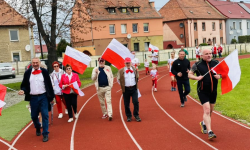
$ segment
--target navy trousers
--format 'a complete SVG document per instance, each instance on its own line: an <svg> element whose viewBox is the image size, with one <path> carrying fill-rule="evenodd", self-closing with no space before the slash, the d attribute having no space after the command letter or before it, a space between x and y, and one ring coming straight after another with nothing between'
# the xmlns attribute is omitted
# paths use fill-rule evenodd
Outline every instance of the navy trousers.
<svg viewBox="0 0 250 150"><path fill-rule="evenodd" d="M49 134L48 129L49 120L48 107L49 103L45 92L44 94L37 96L31 96L30 104L31 108L31 117L33 122L35 126L35 128L40 128L41 126L41 125L38 118L39 112L41 112L42 118L42 124L43 130L42 134L44 135L48 135Z"/></svg>

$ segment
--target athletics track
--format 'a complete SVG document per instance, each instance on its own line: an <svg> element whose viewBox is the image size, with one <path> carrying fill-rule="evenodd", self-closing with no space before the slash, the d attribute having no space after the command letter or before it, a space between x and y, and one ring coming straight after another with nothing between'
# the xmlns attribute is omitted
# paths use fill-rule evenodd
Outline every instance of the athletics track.
<svg viewBox="0 0 250 150"><path fill-rule="evenodd" d="M166 65L163 67L159 67L158 92L152 92L151 85L151 79L149 75L145 75L144 71L140 71L139 89L142 95L139 99L140 111L139 111L142 122L136 122L133 117L131 122L126 122L122 94L120 87L115 81L112 91L113 121L109 121L106 119L101 119L102 114L99 102L94 85L82 89L86 96L78 98L78 108L79 118L71 123L67 123L68 117L66 114L62 119L58 119L57 109L54 110L54 121L52 125L49 125L49 141L45 143L42 142L42 136L38 137L35 134L35 129L31 121L11 142L0 139L0 150L8 150L12 149L25 150L64 150L103 149L119 149L123 150L132 149L147 149L151 150L162 149L178 149L182 150L186 149L190 150L211 149L250 150L250 127L239 122L224 116L215 111L212 116L212 128L217 138L211 141L208 140L208 134L201 134L199 123L202 119L202 115L203 111L200 103L190 97L189 96L184 108L180 108L180 102L178 92L170 92L170 79ZM239 58L248 58L250 55L243 55ZM133 106L131 103L131 108L133 111Z"/></svg>

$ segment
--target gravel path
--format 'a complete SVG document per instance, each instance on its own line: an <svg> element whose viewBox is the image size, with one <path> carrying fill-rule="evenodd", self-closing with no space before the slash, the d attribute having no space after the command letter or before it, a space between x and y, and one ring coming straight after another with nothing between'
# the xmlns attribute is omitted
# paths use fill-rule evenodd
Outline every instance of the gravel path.
<svg viewBox="0 0 250 150"><path fill-rule="evenodd" d="M4 100L6 103L6 105L2 108L5 109L18 103L24 100L24 96L21 96L19 95L15 92L7 92L5 98L5 100Z"/></svg>

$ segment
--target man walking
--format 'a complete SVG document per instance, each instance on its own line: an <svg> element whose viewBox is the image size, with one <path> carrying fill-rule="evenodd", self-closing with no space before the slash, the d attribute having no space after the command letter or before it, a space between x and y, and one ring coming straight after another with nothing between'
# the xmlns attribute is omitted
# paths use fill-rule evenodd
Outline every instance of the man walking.
<svg viewBox="0 0 250 150"><path fill-rule="evenodd" d="M219 63L218 60L212 60L212 54L211 50L205 49L204 51L203 49L201 54L202 60L194 64L189 72L188 76L189 78L194 80L198 80L197 91L200 101L203 107L204 112L203 113L203 120L201 123L200 121L201 131L204 134L206 134L208 130L208 137L209 139L216 138L216 136L213 132L211 128L211 114L213 110L216 101L217 95L217 89L218 81L221 77L221 75L217 75L213 73L214 72L210 70L214 67ZM197 76L193 75L196 73Z"/></svg>
<svg viewBox="0 0 250 150"><path fill-rule="evenodd" d="M186 55L189 55L188 51L186 49L185 50L183 46L181 46L181 51L182 49L185 53L185 58L186 60Z"/></svg>
<svg viewBox="0 0 250 150"><path fill-rule="evenodd" d="M108 120L111 121L113 116L111 115L113 114L112 109L111 94L111 90L113 86L113 76L111 68L109 66L105 65L105 60L101 58L98 58L99 66L100 67L95 67L92 72L92 80L95 81L95 85L101 108L103 114L102 119L104 119L108 117ZM107 110L105 104L105 100L106 98Z"/></svg>
<svg viewBox="0 0 250 150"><path fill-rule="evenodd" d="M174 74L176 78L177 82L177 85L181 102L181 107L184 107L184 102L187 101L186 95L187 96L190 92L190 86L189 82L188 73L190 69L190 64L189 60L185 59L185 52L182 50L180 50L179 53L179 58L173 62L173 64L171 70L172 74ZM185 90L184 94L183 92L183 87L184 85Z"/></svg>
<svg viewBox="0 0 250 150"><path fill-rule="evenodd" d="M120 83L123 94L124 101L125 111L127 118L127 122L131 122L132 114L131 115L130 104L130 97L132 97L132 101L134 106L134 109L133 114L137 122L141 122L141 118L139 116L139 110L138 91L138 81L139 75L136 69L132 66L131 60L128 56L126 59L125 57L125 67L119 70L117 78L118 82L119 83Z"/></svg>
<svg viewBox="0 0 250 150"><path fill-rule="evenodd" d="M43 133L42 131L43 137L43 142L47 142L48 141L48 137L49 131L48 133L48 128L49 120L48 122L49 117L48 112L48 108L51 101L52 103L54 96L54 92L50 78L49 74L47 70L40 67L41 62L39 58L33 58L32 61L32 68L27 70L24 75L24 77L21 85L21 89L18 94L21 95L25 94L25 101L30 101L31 111L31 117L35 126L36 130L36 135L40 137L41 133L40 129L41 125L38 118L39 112L41 112L42 116L42 121Z"/></svg>

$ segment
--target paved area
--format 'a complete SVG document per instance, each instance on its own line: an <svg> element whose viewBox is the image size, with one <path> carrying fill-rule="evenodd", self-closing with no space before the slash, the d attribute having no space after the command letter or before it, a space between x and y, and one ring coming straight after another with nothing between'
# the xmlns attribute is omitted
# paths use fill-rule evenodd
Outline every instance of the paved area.
<svg viewBox="0 0 250 150"><path fill-rule="evenodd" d="M0 77L0 84L7 84L12 83L21 82L23 78L23 75L16 75L16 78L6 77Z"/></svg>

